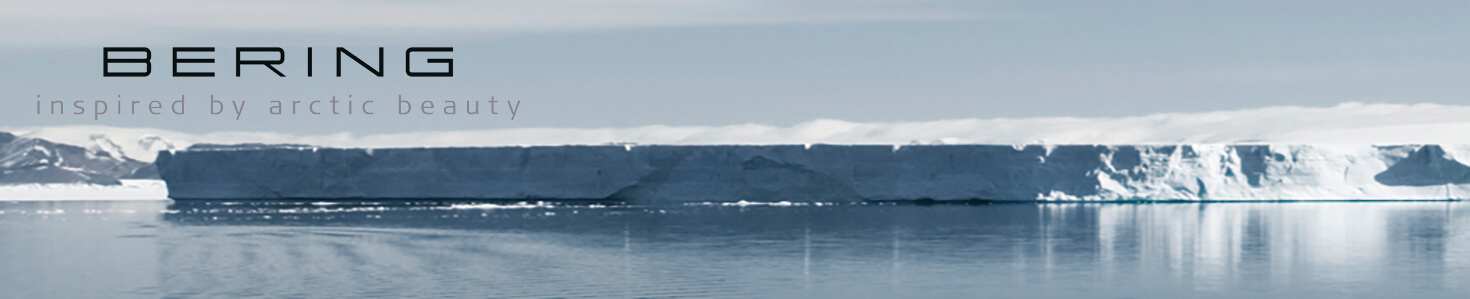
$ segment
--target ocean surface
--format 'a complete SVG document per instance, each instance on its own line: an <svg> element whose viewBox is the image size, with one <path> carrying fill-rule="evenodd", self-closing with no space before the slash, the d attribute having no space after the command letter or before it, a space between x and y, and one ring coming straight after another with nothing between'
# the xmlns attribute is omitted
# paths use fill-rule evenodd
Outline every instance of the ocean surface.
<svg viewBox="0 0 1470 299"><path fill-rule="evenodd" d="M334 203L314 202L170 201L0 201L0 298L77 298L312 297L385 298L496 297L725 297L850 298L854 297L1075 298L1355 297L1364 298L1470 298L1470 205L1459 202L1338 202L1076 204L822 204L757 203L648 206L590 203L387 201Z"/></svg>

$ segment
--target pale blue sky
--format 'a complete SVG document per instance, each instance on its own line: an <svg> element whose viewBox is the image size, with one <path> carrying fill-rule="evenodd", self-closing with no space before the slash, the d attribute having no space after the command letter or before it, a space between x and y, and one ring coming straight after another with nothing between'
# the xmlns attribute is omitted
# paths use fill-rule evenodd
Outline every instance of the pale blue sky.
<svg viewBox="0 0 1470 299"><path fill-rule="evenodd" d="M1470 98L1470 1L811 1L495 1L369 2L217 1L204 4L160 0L131 5L106 2L16 1L0 12L0 97L0 126L87 124L159 128L189 132L236 130L314 133L340 132L367 133L524 127L622 127L648 125L790 124L820 118L865 122L1041 116L1125 116L1164 112L1190 112L1281 105L1327 106L1349 101L1365 102L1466 104ZM399 93L410 99L522 101L516 121L504 116L272 116L264 112L268 100L322 100L349 95L376 100L383 115ZM172 99L190 96L189 116L76 116L34 115L37 94L48 100ZM154 48L154 76L146 78L102 78L100 49L105 46L148 46ZM455 78L408 78L402 74L402 50L408 46L454 46ZM215 78L169 78L168 47L216 46ZM233 48L237 46L282 46L289 52L282 79L259 67L233 78ZM344 78L333 78L331 48L344 45L366 59L372 47L387 46L387 77L377 78L350 64ZM249 101L241 120L205 114L210 93L218 98ZM316 47L316 78L303 76L305 46Z"/></svg>

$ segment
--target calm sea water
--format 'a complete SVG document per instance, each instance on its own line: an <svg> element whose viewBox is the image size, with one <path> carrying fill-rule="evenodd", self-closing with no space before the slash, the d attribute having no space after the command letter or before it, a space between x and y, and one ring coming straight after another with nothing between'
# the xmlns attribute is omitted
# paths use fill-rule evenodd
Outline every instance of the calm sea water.
<svg viewBox="0 0 1470 299"><path fill-rule="evenodd" d="M984 297L1009 298L1346 297L1470 297L1470 206L1456 202L904 205L881 204L628 206L624 205L436 202L359 202L353 203L108 201L104 202L0 202L0 298L245 297Z"/></svg>

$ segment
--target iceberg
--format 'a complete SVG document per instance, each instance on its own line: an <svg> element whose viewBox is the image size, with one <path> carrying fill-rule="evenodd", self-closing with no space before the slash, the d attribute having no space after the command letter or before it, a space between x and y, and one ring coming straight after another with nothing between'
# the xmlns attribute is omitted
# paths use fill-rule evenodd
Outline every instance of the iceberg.
<svg viewBox="0 0 1470 299"><path fill-rule="evenodd" d="M1470 157L1470 146L1424 145L1290 145L1268 144L1080 145L654 145L421 148L330 148L296 145L252 145L236 146L198 145L185 150L160 151L155 163L172 199L485 199L542 200L607 200L640 202L808 202L932 200L1039 201L1222 201L1297 200L1456 200L1470 197L1470 167L1457 159Z"/></svg>

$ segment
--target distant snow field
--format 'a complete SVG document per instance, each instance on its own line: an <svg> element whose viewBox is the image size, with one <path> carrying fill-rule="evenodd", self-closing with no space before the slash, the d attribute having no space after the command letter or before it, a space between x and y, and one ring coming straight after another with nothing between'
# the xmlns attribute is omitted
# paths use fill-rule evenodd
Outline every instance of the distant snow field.
<svg viewBox="0 0 1470 299"><path fill-rule="evenodd" d="M36 201L40 200L49 201L76 200L168 200L168 193L164 182L160 180L121 180L122 184L109 186L82 184L38 184L16 185L0 185L0 202L9 201Z"/></svg>
<svg viewBox="0 0 1470 299"><path fill-rule="evenodd" d="M875 144L898 145L923 144L1326 144L1470 144L1470 110L1470 106L1430 104L1384 104L1346 103L1330 107L1282 106L1211 112L1167 113L1122 117L1051 117L931 120L903 122L859 122L819 119L783 127L764 124L736 124L720 126L675 126L657 125L623 128L524 128L414 132L361 135L346 132L330 134L299 134L268 132L227 132L189 133L148 128L126 128L98 126L2 127L0 131L93 149L152 163L159 150L182 149L194 144L283 143L345 148L455 147L541 145L662 144L683 145L758 144Z"/></svg>

